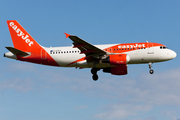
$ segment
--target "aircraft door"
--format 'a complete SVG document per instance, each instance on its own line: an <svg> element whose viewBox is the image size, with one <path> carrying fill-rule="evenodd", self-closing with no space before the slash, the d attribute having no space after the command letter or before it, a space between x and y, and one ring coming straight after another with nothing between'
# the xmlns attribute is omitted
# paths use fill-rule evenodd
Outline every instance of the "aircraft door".
<svg viewBox="0 0 180 120"><path fill-rule="evenodd" d="M43 49L41 49L41 59L47 59L47 54L45 50Z"/></svg>
<svg viewBox="0 0 180 120"><path fill-rule="evenodd" d="M148 46L148 54L154 54L153 44L151 43L149 43Z"/></svg>

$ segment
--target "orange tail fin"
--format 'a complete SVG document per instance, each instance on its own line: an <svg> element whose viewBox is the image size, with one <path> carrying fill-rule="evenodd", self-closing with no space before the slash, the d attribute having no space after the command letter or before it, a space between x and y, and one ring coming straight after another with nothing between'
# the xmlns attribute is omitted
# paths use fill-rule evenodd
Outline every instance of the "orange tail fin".
<svg viewBox="0 0 180 120"><path fill-rule="evenodd" d="M33 49L35 49L41 47L33 38L19 23L15 20L8 20L7 22L10 33L13 43L14 47L17 49L24 51L29 51Z"/></svg>

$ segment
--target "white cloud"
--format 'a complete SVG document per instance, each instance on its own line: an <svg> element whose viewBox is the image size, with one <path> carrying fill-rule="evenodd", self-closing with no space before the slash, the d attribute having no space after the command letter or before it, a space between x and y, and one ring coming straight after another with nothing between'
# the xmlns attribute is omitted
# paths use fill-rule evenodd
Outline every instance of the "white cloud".
<svg viewBox="0 0 180 120"><path fill-rule="evenodd" d="M17 72L22 71L34 71L35 69L35 67L33 66L36 66L31 63L29 63L18 61L14 61L16 62L9 63L6 69L10 71L19 71Z"/></svg>
<svg viewBox="0 0 180 120"><path fill-rule="evenodd" d="M51 87L59 89L64 89L73 90L74 92L78 92L84 94L107 99L116 99L120 100L122 99L126 99L126 102L132 103L136 103L141 102L152 105L180 105L180 92L179 94L180 88L180 73L179 75L180 68L173 69L165 72L159 73L154 73L153 75L145 74L142 73L139 77L135 78L131 78L127 76L114 76L110 75L106 77L101 76L102 79L96 82L95 82L89 78L90 74L90 73L85 72L82 70L77 71L73 69L66 69L62 68L64 69L55 69L51 70L47 69L38 71L37 69L36 73L32 73L38 81L41 81L42 88L51 88ZM120 81L116 78L121 77ZM32 79L34 78L29 76L31 80ZM88 80L87 78L88 75ZM38 84L40 83L35 83Z"/></svg>
<svg viewBox="0 0 180 120"><path fill-rule="evenodd" d="M138 88L137 86L134 93L137 97L134 100L148 103L149 104L164 105L162 104L176 105L180 106L180 100L179 102L180 97L180 93L178 92L180 89L180 73L179 75L180 68L175 68L177 69L170 70L163 73L156 74L154 75L150 75L146 74L139 77L140 81L137 84Z"/></svg>
<svg viewBox="0 0 180 120"><path fill-rule="evenodd" d="M135 116L139 113L137 112L145 112L151 109L151 106L149 105L140 105L124 104L116 104L112 105L109 105L109 106L104 109L106 109L105 112L100 113L96 115L95 114L95 118L106 119L123 119L129 116Z"/></svg>
<svg viewBox="0 0 180 120"><path fill-rule="evenodd" d="M104 108L100 108L103 106L98 106L101 112L95 115L95 118L108 119L124 119L130 116L137 116L141 112L145 111L146 112L150 110L155 106L169 105L172 106L180 106L180 73L179 75L180 68L176 68L168 71L159 73L155 73L152 75L145 73L140 74L138 77L132 78L128 76L114 76L105 74L101 74L99 81L95 82L91 79L91 73L87 71L61 68L56 68L44 67L40 69L37 67L28 67L28 75L23 77L21 76L16 77L16 79L11 79L0 81L0 89L14 89L22 91L28 91L32 90L37 89L35 86L41 86L37 88L40 89L44 89L51 88L59 90L72 90L73 92L77 92L83 94L87 96L91 96L105 99L110 101L116 99L117 102L113 104L104 105ZM24 63L21 67L15 65L14 68L16 71L16 68L22 72L24 68Z"/></svg>
<svg viewBox="0 0 180 120"><path fill-rule="evenodd" d="M162 115L166 117L168 117L172 120L178 120L176 116L177 116L177 111L168 110L164 110L163 112L162 110Z"/></svg>
<svg viewBox="0 0 180 120"><path fill-rule="evenodd" d="M25 92L28 91L33 90L33 81L32 81L29 79L28 78L23 80L18 78L13 78L15 79L9 79L2 81L0 81L0 89L13 89Z"/></svg>

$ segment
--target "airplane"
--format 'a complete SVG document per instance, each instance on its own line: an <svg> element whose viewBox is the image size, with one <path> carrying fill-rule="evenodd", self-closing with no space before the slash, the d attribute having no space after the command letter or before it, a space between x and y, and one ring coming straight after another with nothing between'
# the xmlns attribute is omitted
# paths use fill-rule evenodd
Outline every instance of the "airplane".
<svg viewBox="0 0 180 120"><path fill-rule="evenodd" d="M147 42L149 41L138 43L131 43L113 44L97 45L93 45L80 38L76 36L65 33L66 38L70 38L73 42L73 46L65 47L44 47L37 43L29 33L15 20L8 20L7 22L10 33L14 47L6 47L10 52L5 53L4 56L5 57L22 61L45 65L61 67L65 67L86 68L91 68L92 77L94 81L98 80L97 72L102 69L106 73L110 73L113 75L125 75L128 73L127 64L149 64L150 74L154 73L152 66L153 63L161 62L170 60L176 57L178 55L172 50L168 49L165 45L157 43Z"/></svg>

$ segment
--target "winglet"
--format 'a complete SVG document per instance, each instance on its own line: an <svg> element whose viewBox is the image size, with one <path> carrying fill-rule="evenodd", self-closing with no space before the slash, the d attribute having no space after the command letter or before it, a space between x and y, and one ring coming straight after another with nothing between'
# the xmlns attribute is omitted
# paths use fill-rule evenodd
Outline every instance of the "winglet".
<svg viewBox="0 0 180 120"><path fill-rule="evenodd" d="M70 35L71 34L63 33L67 36L66 37L67 39Z"/></svg>

